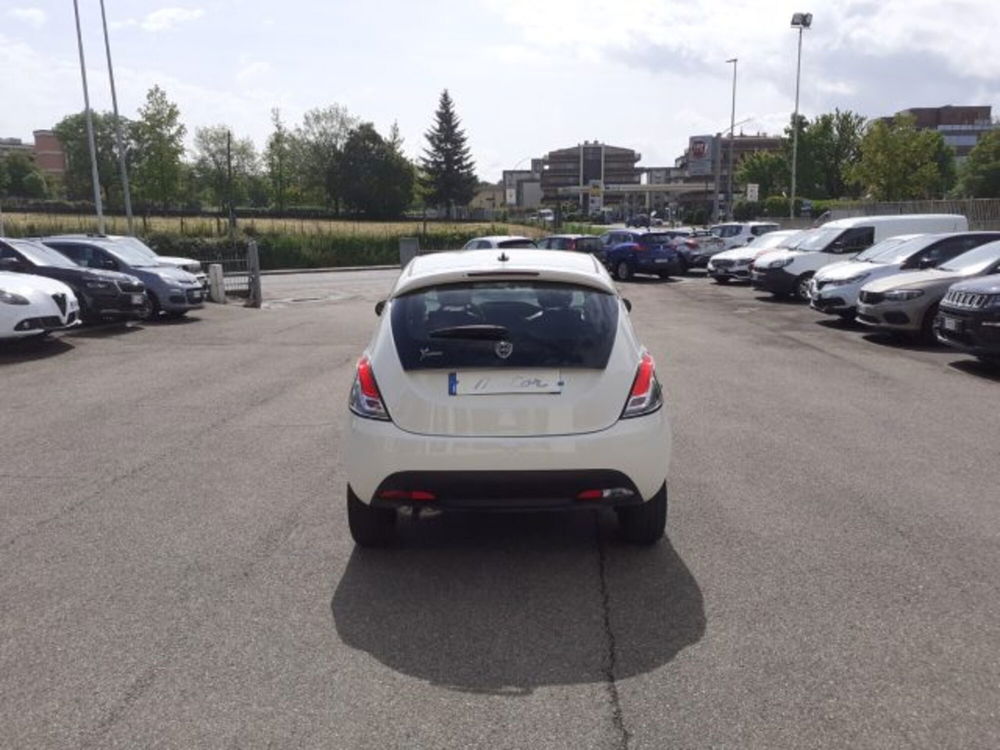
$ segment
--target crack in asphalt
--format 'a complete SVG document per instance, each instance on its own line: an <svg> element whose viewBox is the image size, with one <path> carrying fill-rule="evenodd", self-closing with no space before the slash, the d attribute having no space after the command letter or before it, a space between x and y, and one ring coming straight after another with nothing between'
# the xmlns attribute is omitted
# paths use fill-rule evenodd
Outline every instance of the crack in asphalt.
<svg viewBox="0 0 1000 750"><path fill-rule="evenodd" d="M602 536L598 517L595 513L595 531L598 555L599 575L599 585L603 620L602 624L605 640L607 646L602 670L612 714L612 724L617 740L614 746L620 750L628 750L631 734L625 725L615 674L617 662L617 650L615 638L611 623L611 612L610 597L607 578L607 560L606 547Z"/></svg>

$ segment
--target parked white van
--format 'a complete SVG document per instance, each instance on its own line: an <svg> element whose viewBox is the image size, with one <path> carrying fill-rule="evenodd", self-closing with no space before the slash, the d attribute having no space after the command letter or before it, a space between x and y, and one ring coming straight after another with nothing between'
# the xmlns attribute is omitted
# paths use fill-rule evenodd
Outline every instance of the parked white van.
<svg viewBox="0 0 1000 750"><path fill-rule="evenodd" d="M762 255L754 263L751 274L753 288L770 292L776 296L794 294L803 301L809 301L810 280L816 271L829 264L852 259L868 247L889 237L905 234L968 232L968 222L965 216L954 214L911 214L856 217L831 221L812 231L809 237L793 250L780 250Z"/></svg>

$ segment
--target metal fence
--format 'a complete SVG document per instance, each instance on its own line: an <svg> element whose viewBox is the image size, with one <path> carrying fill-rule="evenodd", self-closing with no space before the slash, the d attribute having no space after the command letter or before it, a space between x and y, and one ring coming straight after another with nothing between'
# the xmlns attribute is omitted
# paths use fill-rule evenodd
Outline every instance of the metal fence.
<svg viewBox="0 0 1000 750"><path fill-rule="evenodd" d="M831 218L844 218L873 215L945 213L950 214L960 214L966 216L971 230L1000 230L1000 199L956 199L952 200L931 200L896 202L860 202L840 205L831 211Z"/></svg>
<svg viewBox="0 0 1000 750"><path fill-rule="evenodd" d="M231 247L195 250L191 252L191 257L200 261L207 273L208 266L216 263L222 265L224 277L224 288L227 296L242 297L249 297L251 285L251 275L248 257L248 249L246 245L236 245Z"/></svg>

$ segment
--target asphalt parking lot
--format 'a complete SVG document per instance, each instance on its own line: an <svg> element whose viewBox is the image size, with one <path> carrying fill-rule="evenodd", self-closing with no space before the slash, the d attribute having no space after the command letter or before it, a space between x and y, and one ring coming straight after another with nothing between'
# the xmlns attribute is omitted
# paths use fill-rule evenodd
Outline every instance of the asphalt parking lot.
<svg viewBox="0 0 1000 750"><path fill-rule="evenodd" d="M625 284L638 331L655 356L675 429L667 542L642 550L618 542L613 516L440 516L404 524L395 549L355 551L346 527L341 436L354 364L375 325L373 305L390 287L394 271L266 277L264 310L212 305L183 322L77 331L45 343L0 349L0 416L6 429L0 481L0 746L18 748L113 747L809 748L984 748L1000 746L1000 377L956 352L890 342L740 287L719 287L702 278Z"/></svg>

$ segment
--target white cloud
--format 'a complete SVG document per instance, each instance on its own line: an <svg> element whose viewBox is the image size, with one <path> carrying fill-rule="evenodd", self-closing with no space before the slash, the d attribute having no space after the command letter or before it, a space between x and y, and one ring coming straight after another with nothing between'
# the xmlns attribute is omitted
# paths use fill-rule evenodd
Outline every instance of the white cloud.
<svg viewBox="0 0 1000 750"><path fill-rule="evenodd" d="M25 8L12 8L7 11L7 15L15 19L26 23L38 29L45 24L47 20L47 15L43 9L32 7Z"/></svg>
<svg viewBox="0 0 1000 750"><path fill-rule="evenodd" d="M181 23L200 19L204 14L204 10L200 8L193 8L167 7L149 13L140 24L144 30L154 32L171 30Z"/></svg>

